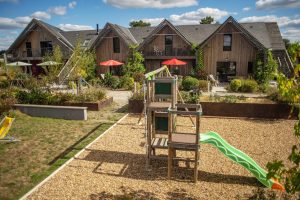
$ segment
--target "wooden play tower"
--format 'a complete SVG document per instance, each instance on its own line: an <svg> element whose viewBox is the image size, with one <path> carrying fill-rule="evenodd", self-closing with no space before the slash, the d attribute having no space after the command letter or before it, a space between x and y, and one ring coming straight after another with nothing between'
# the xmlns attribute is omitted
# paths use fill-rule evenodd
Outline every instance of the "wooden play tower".
<svg viewBox="0 0 300 200"><path fill-rule="evenodd" d="M147 165L150 165L153 159L168 159L168 177L171 178L173 165L174 161L186 161L186 158L181 158L176 156L176 151L193 151L195 156L193 160L189 159L187 160L194 163L194 180L196 183L198 174L199 155L200 147L199 143L200 135L200 117L202 113L200 104L185 104L178 90L178 80L176 76L171 76L166 66L145 75L146 79L145 83L146 87L145 94L145 107L144 111L145 115L145 119L146 143ZM177 116L189 116L193 125L192 129L196 129L194 133L185 133L177 132L176 127ZM159 149L162 150L168 150L168 156L157 155L155 151ZM196 120L195 124L193 120L193 116ZM180 99L180 103L178 103L178 96Z"/></svg>

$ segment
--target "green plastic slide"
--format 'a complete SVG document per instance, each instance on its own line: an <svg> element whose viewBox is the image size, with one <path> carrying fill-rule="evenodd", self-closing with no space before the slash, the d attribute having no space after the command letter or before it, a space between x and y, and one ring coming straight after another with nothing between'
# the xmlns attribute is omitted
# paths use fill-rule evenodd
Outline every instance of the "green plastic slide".
<svg viewBox="0 0 300 200"><path fill-rule="evenodd" d="M250 172L264 185L269 188L276 189L284 191L284 187L277 181L273 179L267 179L267 172L263 169L251 158L248 155L232 146L228 143L218 134L214 132L209 132L207 133L201 134L200 139L200 143L205 144L210 144L214 146L219 150L227 157L245 168Z"/></svg>

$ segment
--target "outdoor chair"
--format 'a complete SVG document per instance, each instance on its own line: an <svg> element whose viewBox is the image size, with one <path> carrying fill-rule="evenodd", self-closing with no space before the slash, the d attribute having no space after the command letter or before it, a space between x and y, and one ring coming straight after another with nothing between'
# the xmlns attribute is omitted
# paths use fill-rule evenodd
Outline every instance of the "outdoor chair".
<svg viewBox="0 0 300 200"><path fill-rule="evenodd" d="M18 140L13 137L8 135L8 133L14 120L14 118L6 117L0 122L0 142L10 142L21 141L19 140Z"/></svg>

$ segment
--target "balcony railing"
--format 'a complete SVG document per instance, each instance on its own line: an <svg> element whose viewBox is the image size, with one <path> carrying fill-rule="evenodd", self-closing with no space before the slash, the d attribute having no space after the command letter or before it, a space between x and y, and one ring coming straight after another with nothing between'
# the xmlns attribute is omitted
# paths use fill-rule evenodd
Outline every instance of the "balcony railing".
<svg viewBox="0 0 300 200"><path fill-rule="evenodd" d="M175 56L173 57L180 56L195 56L195 54L191 52L191 50L184 49L178 48L169 48L171 49L161 50L156 50L143 52L144 56Z"/></svg>
<svg viewBox="0 0 300 200"><path fill-rule="evenodd" d="M50 49L38 49L40 50L26 49L28 50L20 51L14 51L11 53L11 57L14 59L22 59L27 58L25 59L35 58L39 58L44 57L47 53L51 53L53 51ZM71 52L70 51L67 51L63 52L63 58L69 58Z"/></svg>

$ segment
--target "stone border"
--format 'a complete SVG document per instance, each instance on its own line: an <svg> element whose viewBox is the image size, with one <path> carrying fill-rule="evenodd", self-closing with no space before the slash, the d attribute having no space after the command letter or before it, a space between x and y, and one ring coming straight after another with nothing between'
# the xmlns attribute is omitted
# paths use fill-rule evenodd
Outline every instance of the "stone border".
<svg viewBox="0 0 300 200"><path fill-rule="evenodd" d="M44 117L61 119L76 120L87 120L87 107L83 107L65 106L42 105L23 104L14 104L14 109L16 109L22 112L31 116L38 117Z"/></svg>
<svg viewBox="0 0 300 200"><path fill-rule="evenodd" d="M120 119L114 124L105 131L93 141L90 143L85 147L81 150L75 155L67 161L61 166L53 172L47 177L43 180L37 185L20 198L19 200L24 200L28 197L34 192L37 190L50 179L60 171L67 165L75 159L83 152L92 145L100 139L119 123L123 120L128 116L128 113Z"/></svg>

